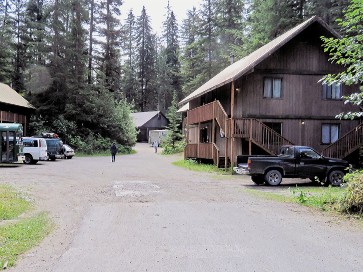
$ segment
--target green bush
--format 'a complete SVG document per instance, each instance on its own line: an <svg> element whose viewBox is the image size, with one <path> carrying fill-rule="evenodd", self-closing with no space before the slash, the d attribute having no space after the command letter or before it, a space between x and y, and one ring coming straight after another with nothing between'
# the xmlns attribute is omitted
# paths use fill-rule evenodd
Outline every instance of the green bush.
<svg viewBox="0 0 363 272"><path fill-rule="evenodd" d="M179 153L184 151L185 146L185 142L186 141L182 140L174 143L174 145L169 142L170 141L165 141L162 146L163 147L163 151L162 154L166 154L166 155Z"/></svg>
<svg viewBox="0 0 363 272"><path fill-rule="evenodd" d="M111 139L102 137L101 135L97 134L90 133L87 137L88 138L83 139L79 136L70 137L69 140L69 144L75 148L77 152L88 154L93 154L98 153L109 152L110 148L111 145L113 141ZM127 146L123 146L119 144L117 144L118 148L118 153L125 154L131 153L132 147Z"/></svg>
<svg viewBox="0 0 363 272"><path fill-rule="evenodd" d="M346 191L341 201L341 204L342 210L348 213L358 213L363 214L363 170L360 170L346 175L344 179L347 183L347 186Z"/></svg>

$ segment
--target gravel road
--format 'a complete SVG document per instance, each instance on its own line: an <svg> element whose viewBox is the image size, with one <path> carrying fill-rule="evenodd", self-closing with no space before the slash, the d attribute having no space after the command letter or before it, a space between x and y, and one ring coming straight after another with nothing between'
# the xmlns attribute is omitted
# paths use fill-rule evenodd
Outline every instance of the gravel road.
<svg viewBox="0 0 363 272"><path fill-rule="evenodd" d="M75 157L71 160L58 160L54 162L42 162L35 165L24 165L14 168L0 168L0 183L7 183L29 192L36 203L37 211L47 211L55 224L55 229L42 243L22 256L15 267L8 271L34 272L45 271L66 272L101 271L184 271L280 271L363 271L363 229L357 224L301 206L264 200L251 195L246 190L256 188L246 176L217 176L210 174L192 172L175 166L170 163L180 157L155 154L153 149L146 144L137 144L137 155L117 156L115 164L111 162L111 157ZM295 185L291 183L279 188L258 187L264 189L280 190Z"/></svg>

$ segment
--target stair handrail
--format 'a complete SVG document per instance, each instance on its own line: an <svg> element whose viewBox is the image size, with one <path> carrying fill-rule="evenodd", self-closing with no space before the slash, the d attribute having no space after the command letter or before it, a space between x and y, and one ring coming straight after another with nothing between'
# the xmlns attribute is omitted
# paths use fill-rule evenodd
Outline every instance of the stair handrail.
<svg viewBox="0 0 363 272"><path fill-rule="evenodd" d="M335 142L329 145L320 152L325 156L328 157L344 158L358 148L363 145L363 123L360 123L360 124L352 129L340 138Z"/></svg>
<svg viewBox="0 0 363 272"><path fill-rule="evenodd" d="M281 146L284 145L293 145L293 143L274 130L269 127L259 120L254 118L245 118L241 119L236 119L234 123L235 131L240 131L246 137L250 140L268 153L273 155L277 155ZM242 130L238 125L238 121L242 121ZM247 129L249 131L243 131Z"/></svg>
<svg viewBox="0 0 363 272"><path fill-rule="evenodd" d="M216 100L212 103L214 103L214 117L220 127L224 133L227 138L228 136L228 130L229 130L227 121L228 117L228 116L224 109L219 100Z"/></svg>

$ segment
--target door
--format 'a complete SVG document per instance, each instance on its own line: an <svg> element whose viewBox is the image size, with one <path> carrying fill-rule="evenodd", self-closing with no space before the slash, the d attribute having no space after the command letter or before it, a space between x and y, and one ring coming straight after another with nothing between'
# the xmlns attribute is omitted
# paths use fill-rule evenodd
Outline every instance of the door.
<svg viewBox="0 0 363 272"><path fill-rule="evenodd" d="M297 158L296 170L298 175L302 177L306 177L310 178L319 177L325 176L326 170L326 166L323 165L323 160L322 156L312 149L311 148L303 147L305 148L300 148L300 153L299 158Z"/></svg>
<svg viewBox="0 0 363 272"><path fill-rule="evenodd" d="M1 134L1 162L10 162L14 161L15 155L15 147L16 141L15 132L3 131Z"/></svg>

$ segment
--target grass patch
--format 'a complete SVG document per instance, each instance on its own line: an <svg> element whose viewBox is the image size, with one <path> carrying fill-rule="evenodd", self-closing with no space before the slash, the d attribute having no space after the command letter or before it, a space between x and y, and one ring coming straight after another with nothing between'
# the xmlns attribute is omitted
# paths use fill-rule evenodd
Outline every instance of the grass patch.
<svg viewBox="0 0 363 272"><path fill-rule="evenodd" d="M345 194L346 188L342 187L300 187L296 186L288 189L279 190L278 188L273 188L277 190L271 191L264 191L252 189L245 190L252 195L260 197L264 199L282 202L297 203L308 207L312 207L317 208L324 211L330 211L341 212L341 200Z"/></svg>
<svg viewBox="0 0 363 272"><path fill-rule="evenodd" d="M217 166L213 165L198 163L197 161L193 160L186 160L182 159L174 162L171 164L193 171L210 173L214 173L223 175L227 174L230 175L230 172L218 168Z"/></svg>
<svg viewBox="0 0 363 272"><path fill-rule="evenodd" d="M268 200L271 200L281 202L294 202L292 197L284 194L275 193L263 191L252 189L246 189L246 193L247 192L252 195L255 196Z"/></svg>
<svg viewBox="0 0 363 272"><path fill-rule="evenodd" d="M17 217L26 211L31 208L31 203L28 201L22 196L13 188L9 186L5 185L0 185L0 220L6 220L13 219Z"/></svg>
<svg viewBox="0 0 363 272"><path fill-rule="evenodd" d="M318 208L324 211L340 211L341 209L340 205L341 201L344 196L346 189L345 187L334 187L328 186L330 187L302 188L297 187L295 188L291 188L292 196L295 202L299 203L305 206L313 207Z"/></svg>
<svg viewBox="0 0 363 272"><path fill-rule="evenodd" d="M52 225L46 213L42 213L38 215L28 219L24 219L14 224L5 225L0 227L0 267L3 267L6 262L8 267L13 266L19 255L22 254L31 248L36 245L47 235L48 235L52 227Z"/></svg>
<svg viewBox="0 0 363 272"><path fill-rule="evenodd" d="M27 200L26 195L19 194L13 187L6 185L0 185L0 222L2 223L0 226L0 268L4 267L5 263L7 268L13 266L18 256L39 243L51 230L51 224L46 213L42 213L30 218L19 218L20 215L27 212L33 207L32 203ZM5 220L10 220L11 218L15 222L8 222Z"/></svg>

